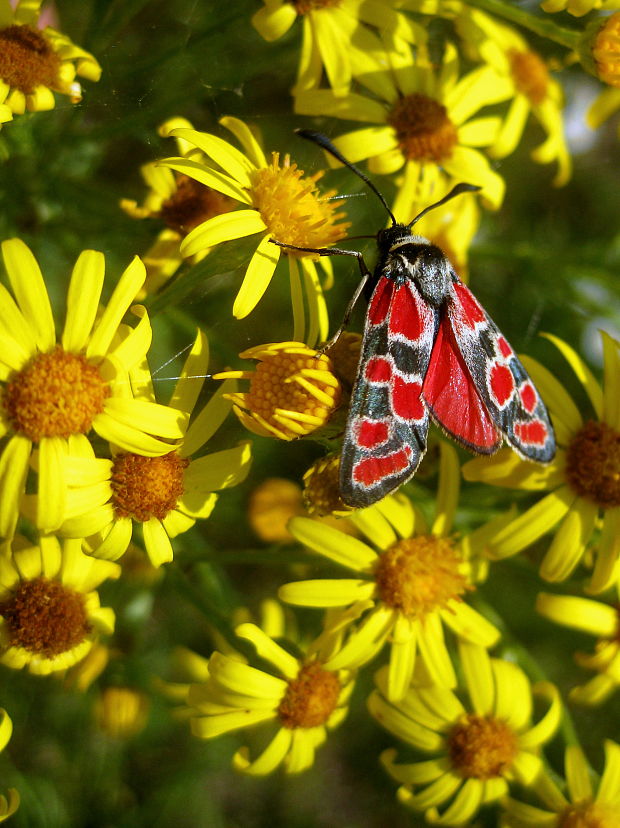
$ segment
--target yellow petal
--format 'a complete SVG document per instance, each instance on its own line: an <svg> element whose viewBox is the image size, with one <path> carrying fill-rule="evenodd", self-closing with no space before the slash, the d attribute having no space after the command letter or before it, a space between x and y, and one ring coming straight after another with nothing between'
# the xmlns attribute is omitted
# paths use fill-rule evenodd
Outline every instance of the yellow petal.
<svg viewBox="0 0 620 828"><path fill-rule="evenodd" d="M156 568L173 560L173 551L170 539L161 521L157 517L152 517L147 521L142 524L142 528L145 547L151 564Z"/></svg>
<svg viewBox="0 0 620 828"><path fill-rule="evenodd" d="M234 211L215 216L201 223L188 234L181 244L181 255L188 257L226 241L242 238L257 233L266 231L267 228L259 211L254 209ZM279 249L271 244L271 246L279 255Z"/></svg>
<svg viewBox="0 0 620 828"><path fill-rule="evenodd" d="M368 580L344 579L316 579L289 583L280 587L278 591L278 598L286 603L299 606L318 607L344 607L372 598L376 590L376 585Z"/></svg>
<svg viewBox="0 0 620 828"><path fill-rule="evenodd" d="M179 157L163 159L159 162L161 165L177 171L235 200L247 205L251 205L251 199L247 191L242 187L231 177L222 172L208 167L202 162Z"/></svg>
<svg viewBox="0 0 620 828"><path fill-rule="evenodd" d="M308 518L298 517L291 520L288 525L290 531L298 541L318 553L350 569L363 572L371 569L377 559L376 553L367 545L355 538L348 536L336 529Z"/></svg>
<svg viewBox="0 0 620 828"><path fill-rule="evenodd" d="M215 135L191 129L178 128L171 131L170 135L188 142L197 147L215 162L223 170L228 174L244 189L250 188L252 183L251 173L255 170L254 166L242 153L229 143Z"/></svg>
<svg viewBox="0 0 620 828"><path fill-rule="evenodd" d="M586 364L572 347L558 337L547 333L541 334L550 341L558 348L573 370L578 379L584 387L592 404L598 418L601 419L603 410L603 393L600 385ZM566 392L558 401L561 407L557 411L561 414L566 402ZM575 407L571 400L572 408ZM573 422L577 421L573 416ZM551 404L551 399L547 401Z"/></svg>
<svg viewBox="0 0 620 828"><path fill-rule="evenodd" d="M290 748L294 731L288 728L280 728L273 739L258 757L253 761L249 761L247 748L240 748L233 757L233 769L254 776L261 776L271 773L282 763Z"/></svg>
<svg viewBox="0 0 620 828"><path fill-rule="evenodd" d="M296 678L300 670L300 662L275 642L255 624L247 623L235 627L235 635L252 643L260 657L270 662L289 680Z"/></svg>
<svg viewBox="0 0 620 828"><path fill-rule="evenodd" d="M74 353L78 353L84 349L93 326L98 308L104 279L105 267L105 259L101 251L87 250L81 253L73 269L67 297L67 314L62 339L63 348Z"/></svg>
<svg viewBox="0 0 620 828"><path fill-rule="evenodd" d="M570 745L566 747L565 756L565 773L567 785L570 796L572 802L577 802L589 800L593 797L592 785L589 774L589 767L582 750L578 745Z"/></svg>
<svg viewBox="0 0 620 828"><path fill-rule="evenodd" d="M7 538L13 535L19 514L19 501L24 491L29 462L33 444L27 438L15 434L4 447L0 455L0 537Z"/></svg>
<svg viewBox="0 0 620 828"><path fill-rule="evenodd" d="M440 449L439 484L436 496L436 502L435 519L432 525L431 533L436 536L444 536L450 533L454 519L459 496L460 482L460 470L457 452L452 446L441 440Z"/></svg>
<svg viewBox="0 0 620 828"><path fill-rule="evenodd" d="M8 278L22 313L32 327L39 350L47 353L54 347L56 339L53 315L45 283L38 264L30 249L19 239L13 239L2 242L2 252Z"/></svg>
<svg viewBox="0 0 620 828"><path fill-rule="evenodd" d="M536 602L536 610L551 621L603 638L612 638L617 630L617 612L612 606L578 596L556 595L545 593L539 593Z"/></svg>
<svg viewBox="0 0 620 828"><path fill-rule="evenodd" d="M96 324L86 351L87 357L92 358L105 356L123 318L129 307L135 299L146 278L146 271L143 262L136 256L122 274L114 290L100 319Z"/></svg>
<svg viewBox="0 0 620 828"><path fill-rule="evenodd" d="M602 330L601 334L603 343L604 365L604 378L603 409L602 420L618 432L620 430L620 344L608 334Z"/></svg>
<svg viewBox="0 0 620 828"><path fill-rule="evenodd" d="M231 409L232 401L224 396L237 390L237 383L233 380L225 380L201 411L194 417L187 430L180 452L180 457L187 457L192 455L208 441L223 423ZM191 410L183 406L178 405L181 410Z"/></svg>
<svg viewBox="0 0 620 828"><path fill-rule="evenodd" d="M551 582L559 582L568 577L583 556L586 546L592 535L598 514L598 508L595 504L583 499L577 499L562 522L541 564L540 573L542 577Z"/></svg>
<svg viewBox="0 0 620 828"><path fill-rule="evenodd" d="M233 316L238 319L245 318L256 306L265 292L271 280L280 257L280 250L276 245L272 244L268 236L263 236L253 256L247 269L241 286L234 301L233 308Z"/></svg>

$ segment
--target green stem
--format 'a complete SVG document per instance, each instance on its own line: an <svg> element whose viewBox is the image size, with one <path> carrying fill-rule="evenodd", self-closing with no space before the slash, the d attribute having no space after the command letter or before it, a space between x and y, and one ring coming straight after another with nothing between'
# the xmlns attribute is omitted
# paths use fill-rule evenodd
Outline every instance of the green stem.
<svg viewBox="0 0 620 828"><path fill-rule="evenodd" d="M581 32L560 27L550 18L537 16L511 3L506 3L501 0L469 0L469 5L483 10L523 27L540 36L548 39L572 50L576 50L582 35Z"/></svg>

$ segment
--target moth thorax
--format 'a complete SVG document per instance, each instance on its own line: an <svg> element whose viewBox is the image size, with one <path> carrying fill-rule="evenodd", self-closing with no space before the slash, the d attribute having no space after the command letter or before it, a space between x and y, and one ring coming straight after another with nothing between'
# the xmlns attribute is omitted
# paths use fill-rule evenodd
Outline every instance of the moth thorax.
<svg viewBox="0 0 620 828"><path fill-rule="evenodd" d="M424 240L425 242L410 246L408 250L412 268L412 277L415 281L419 291L424 300L435 307L440 307L446 299L448 295L453 272L452 267L443 253L438 247ZM404 248L402 254L406 253Z"/></svg>

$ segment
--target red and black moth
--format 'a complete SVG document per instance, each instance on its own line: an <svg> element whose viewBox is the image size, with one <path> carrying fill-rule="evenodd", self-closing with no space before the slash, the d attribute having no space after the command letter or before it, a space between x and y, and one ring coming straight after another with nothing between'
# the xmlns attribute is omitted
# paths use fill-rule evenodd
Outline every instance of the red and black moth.
<svg viewBox="0 0 620 828"><path fill-rule="evenodd" d="M412 477L425 453L429 423L431 419L459 444L478 454L493 454L505 440L522 458L548 464L555 456L555 438L549 415L537 389L505 337L461 280L442 251L425 238L412 234L412 227L424 214L459 194L481 188L461 183L405 225L397 223L382 195L364 173L345 159L324 135L305 129L297 133L321 146L366 182L389 212L393 226L377 232L378 258L375 271L369 271L360 252L332 248L321 249L295 248L323 255L355 255L363 277L346 311L343 323L325 348L334 343L346 325L356 301L363 292L369 301L357 377L352 393L340 464L340 492L343 502L357 508L372 505Z"/></svg>

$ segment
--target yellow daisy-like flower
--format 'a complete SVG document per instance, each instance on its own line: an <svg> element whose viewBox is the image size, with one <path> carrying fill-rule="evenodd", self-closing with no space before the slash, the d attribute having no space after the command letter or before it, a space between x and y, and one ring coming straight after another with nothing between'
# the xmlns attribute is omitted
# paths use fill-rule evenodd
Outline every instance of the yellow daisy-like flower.
<svg viewBox="0 0 620 828"><path fill-rule="evenodd" d="M585 421L575 404L557 379L545 368L527 357L522 357L523 362L544 397L552 416L558 447L555 459L547 467L523 461L511 450L502 449L490 459L477 458L463 465L463 474L466 480L534 491L551 491L545 497L501 529L489 542L489 551L493 558L503 558L516 554L535 542L559 523L559 527L540 567L540 575L548 581L560 582L567 578L582 559L599 525L595 549L596 561L587 592L597 593L609 588L620 576L620 344L602 331L604 359L604 388L600 386L585 363L567 343L552 335L545 335L561 351L585 389L597 418Z"/></svg>
<svg viewBox="0 0 620 828"><path fill-rule="evenodd" d="M191 721L192 733L199 738L210 739L225 733L269 722L278 729L258 757L251 761L248 748L239 749L233 759L233 767L239 771L258 776L269 774L282 765L286 773L301 773L313 764L316 749L325 741L328 731L338 726L346 716L348 700L355 684L352 672L328 668L325 662L333 650L334 640L327 646L320 639L309 645L303 657L297 659L254 624L246 623L236 628L236 634L254 645L259 656L274 667L277 675L252 667L235 656L214 652L209 661L209 678L205 683L191 686L187 702L195 708L195 716Z"/></svg>
<svg viewBox="0 0 620 828"><path fill-rule="evenodd" d="M568 798L546 770L530 786L549 811L506 797L502 802L504 809L502 828L618 828L620 821L620 745L611 740L605 740L605 768L595 793L593 787L590 768L581 748L575 744L567 747L565 754L565 773Z"/></svg>
<svg viewBox="0 0 620 828"><path fill-rule="evenodd" d="M177 174L156 162L149 162L141 167L141 175L149 189L140 207L135 200L121 199L120 206L127 214L136 219L152 218L163 222L166 226L158 235L155 242L142 258L147 270L147 274L143 294L154 293L177 271L183 261L180 251L181 240L194 228L209 218L231 211L237 205L233 199L185 175ZM182 128L193 129L192 123L178 117L166 121L158 130L160 135L167 136L172 129ZM205 161L203 154L182 139L177 139L179 155L198 161ZM196 261L208 253L207 248L192 259Z"/></svg>
<svg viewBox="0 0 620 828"><path fill-rule="evenodd" d="M7 792L8 796L0 795L0 822L7 820L18 809L20 802L20 796L18 791L13 788L9 788ZM11 720L5 709L0 708L0 752L4 750L11 737L13 728Z"/></svg>
<svg viewBox="0 0 620 828"><path fill-rule="evenodd" d="M294 518L289 525L291 533L305 546L354 572L357 577L351 578L301 581L287 584L279 589L280 600L300 606L332 608L358 608L359 612L351 614L351 622L361 615L361 622L350 630L346 643L326 665L329 669L357 668L370 660L389 641L390 655L387 688L388 698L395 700L403 697L411 681L418 658L429 682L447 687L456 685L456 678L444 638L444 625L460 638L487 647L496 643L500 635L496 628L462 599L474 588L475 569L469 558L483 542L484 530L472 534L463 543L456 543L451 535L459 488L459 469L457 455L452 447L442 443L436 514L430 529L421 514L404 495L388 496L372 507L352 513L348 518L371 543L366 543L341 531L305 518Z"/></svg>
<svg viewBox="0 0 620 828"><path fill-rule="evenodd" d="M508 79L513 83L513 94L510 107L494 143L489 149L489 154L496 158L504 158L514 151L521 138L530 111L539 122L547 135L546 140L531 153L531 158L540 163L557 162L558 170L553 183L559 187L568 181L571 171L571 161L565 141L562 113L563 93L560 84L551 77L547 66L540 55L530 49L528 44L514 28L500 23L490 16L474 8L466 7L456 18L456 26L468 54L491 65L499 75Z"/></svg>
<svg viewBox="0 0 620 828"><path fill-rule="evenodd" d="M196 459L190 459L215 433L229 412L231 404L223 398L224 386L192 421L183 438L165 455L154 457L114 450L112 460L97 458L88 440L74 441L72 454L67 458L65 471L68 488L63 522L59 532L65 536L86 538L85 550L96 557L115 560L125 553L130 543L135 526L140 524L149 561L156 567L173 559L172 538L192 527L197 519L208 519L217 499L215 491L235 485L245 479L251 460L251 445L246 442L232 449L215 452ZM199 332L176 385L169 407L189 418L203 385L208 365L208 345L205 335ZM140 399L154 404L155 397L149 373L132 371L132 382L139 388Z"/></svg>
<svg viewBox="0 0 620 828"><path fill-rule="evenodd" d="M66 540L61 544L56 537L49 535L40 537L39 545L14 550L12 558L5 554L0 560L0 663L17 670L27 666L32 674L44 675L67 669L85 657L101 634L113 633L115 617L112 609L101 607L96 587L109 578L118 578L121 570L117 564L92 559L81 552L79 539Z"/></svg>
<svg viewBox="0 0 620 828"><path fill-rule="evenodd" d="M245 154L215 135L188 129L172 129L170 135L191 143L215 163L217 168L190 158L167 158L160 163L233 199L244 207L205 221L189 233L181 244L181 255L191 256L226 241L257 235L260 239L233 305L233 316L243 319L254 309L267 289L281 255L285 253L289 263L294 322L293 338L313 344L327 337L327 311L312 254L299 254L272 244L272 239L284 244L315 249L327 247L343 237L349 224L341 221L345 214L337 211L343 202L333 199L335 191L320 193L316 185L323 172L306 177L287 154L281 162L279 153L273 153L269 162L258 141L246 124L236 118L224 117L219 122L234 134L244 149ZM330 282L332 276L331 263L322 257L319 262ZM304 290L309 323L305 324Z"/></svg>
<svg viewBox="0 0 620 828"><path fill-rule="evenodd" d="M459 826L469 824L482 806L496 801L506 794L511 781L530 786L543 768L539 748L552 737L560 722L562 708L558 690L549 682L538 682L533 688L520 668L511 662L490 658L484 648L462 643L459 647L462 667L470 702L469 709L455 693L444 687L412 687L398 705L386 699L387 680L383 672L378 675L379 690L370 696L368 705L371 713L386 729L408 744L435 757L421 762L399 764L395 762L396 750L390 749L381 754L382 763L393 778L401 784L397 794L399 800L412 810L424 812L426 821L432 824ZM532 725L532 693L547 700L550 707L536 724ZM437 809L449 802L441 815Z"/></svg>
<svg viewBox="0 0 620 828"><path fill-rule="evenodd" d="M422 45L427 39L423 29L402 16L393 7L399 3L362 0L270 0L263 0L264 7L254 14L252 24L266 41L276 41L288 31L300 16L303 23L303 36L298 73L294 94L319 87L324 71L330 86L336 95L343 95L348 92L353 78L372 87L372 75L381 64L384 49L379 33L390 38L398 37ZM383 67L387 62L383 56Z"/></svg>
<svg viewBox="0 0 620 828"><path fill-rule="evenodd" d="M579 652L575 654L575 659L580 666L597 672L597 675L584 685L573 688L570 693L570 699L577 703L588 705L598 705L606 701L620 685L620 611L618 606L613 606L582 597L542 593L537 597L536 609L546 618L562 625L598 637L593 655Z"/></svg>
<svg viewBox="0 0 620 828"><path fill-rule="evenodd" d="M0 362L1 403L0 408L0 436L7 437L0 459L0 536L9 537L14 531L34 446L38 447L34 459L38 475L38 496L32 517L38 528L47 532L56 530L62 521L66 488L63 458L68 454L71 440L84 441L91 430L123 449L149 455L165 454L171 446L157 437L175 440L182 436L188 418L183 412L131 397L127 372L144 358L151 341L151 326L144 306L130 308L139 321L134 329L120 323L145 279L144 266L137 256L124 271L104 310L99 309L105 266L104 254L90 250L82 252L73 269L67 297L67 309L62 337L57 341L53 313L41 271L30 250L19 238L1 243L5 266L14 296L0 284L0 337L3 344Z"/></svg>
<svg viewBox="0 0 620 828"><path fill-rule="evenodd" d="M410 221L414 214L405 208L418 200L428 204L432 193L436 193L440 169L453 181L463 181L480 186L487 206L499 208L504 192L504 181L491 167L478 148L493 146L502 120L496 116L471 118L480 108L511 98L514 84L506 77L499 76L490 66L480 67L459 78L457 52L452 44L447 44L441 65L437 67L407 49L391 57L393 71L381 73L382 86L380 100L353 93L341 98L326 90L303 92L296 97L296 110L302 114L329 115L373 124L335 138L334 143L347 159L353 162L368 159L371 172L388 174L404 168L400 206Z"/></svg>
<svg viewBox="0 0 620 828"><path fill-rule="evenodd" d="M19 0L14 10L8 0L0 0L0 121L4 120L1 107L7 107L12 113L23 114L26 110L37 111L54 109L55 104L54 91L70 97L72 103L77 103L82 99L81 86L75 79L77 74L92 81L98 81L101 74L101 68L93 56L73 43L67 36L49 27L37 29L41 4L39 0Z"/></svg>
<svg viewBox="0 0 620 828"><path fill-rule="evenodd" d="M604 10L617 8L617 0L545 0L541 3L541 7L545 12L552 13L560 12L565 10L570 14L576 17L580 17L588 13L593 10Z"/></svg>
<svg viewBox="0 0 620 828"><path fill-rule="evenodd" d="M100 693L97 699L93 710L96 723L103 733L113 739L121 740L128 739L138 734L145 728L148 718L150 705L148 697L142 692L132 687L118 686L109 686Z"/></svg>
<svg viewBox="0 0 620 828"><path fill-rule="evenodd" d="M255 359L259 361L255 371L228 371L215 374L214 379L250 379L250 387L247 392L226 394L233 404L233 410L243 425L255 434L290 441L311 433L325 425L340 402L340 384L332 369L330 358L299 342L282 342L252 347L239 355L243 359Z"/></svg>
<svg viewBox="0 0 620 828"><path fill-rule="evenodd" d="M287 527L288 521L294 516L304 514L301 487L292 481L284 478L272 478L264 479L251 493L248 505L248 520L253 530L260 539L267 543L291 542L293 538Z"/></svg>

